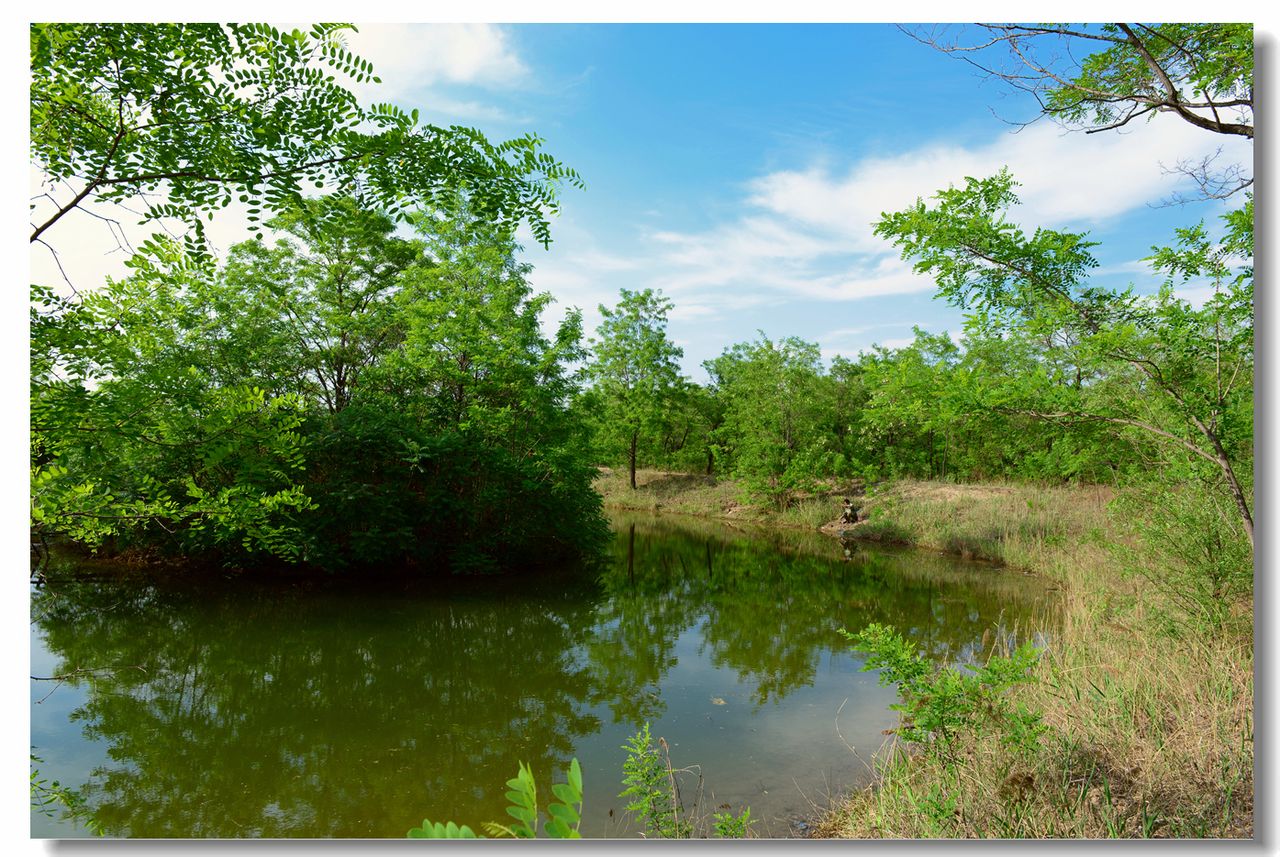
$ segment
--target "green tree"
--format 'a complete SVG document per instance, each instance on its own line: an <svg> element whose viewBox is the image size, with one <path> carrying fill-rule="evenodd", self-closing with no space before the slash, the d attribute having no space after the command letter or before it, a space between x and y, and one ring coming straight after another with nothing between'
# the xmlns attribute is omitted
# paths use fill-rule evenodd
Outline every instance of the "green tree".
<svg viewBox="0 0 1280 857"><path fill-rule="evenodd" d="M1006 410L1066 423L1099 422L1138 431L1211 468L1209 475L1233 500L1250 543L1254 540L1251 499L1253 334L1252 203L1226 217L1226 237L1213 243L1202 226L1179 230L1175 245L1154 250L1153 262L1169 278L1157 296L1141 296L1132 289L1115 291L1088 285L1088 273L1097 263L1085 234L1039 229L1029 236L1008 219L1008 209L1017 203L1014 180L1004 171L988 179L968 179L964 187L948 189L903 211L885 215L876 226L877 234L892 241L914 265L916 271L933 276L943 297L968 313L969 329L995 335L1007 330L1042 338L1065 332L1072 362L1102 376L1068 410L1045 411L1011 400L1002 404ZM1174 295L1173 286L1189 277L1204 277L1212 283L1215 295L1199 310Z"/></svg>
<svg viewBox="0 0 1280 857"><path fill-rule="evenodd" d="M371 64L343 47L348 25L325 24L284 32L265 24L52 23L31 25L30 155L48 179L49 197L34 215L30 240L48 243L48 230L87 200L142 200L144 222L163 217L183 219L199 237L202 216L237 199L249 205L251 222L297 205L306 186L359 192L365 205L399 216L443 193L465 186L477 211L500 223L527 221L542 244L550 242L548 217L557 210L556 189L561 183L581 184L577 175L540 150L540 139L530 134L494 145L474 129L421 124L417 113L386 104L363 107L341 81L376 81Z"/></svg>
<svg viewBox="0 0 1280 857"><path fill-rule="evenodd" d="M133 259L134 274L70 302L39 288L32 306L31 416L33 529L37 535L61 533L94 546L118 538L163 543L188 552L217 549L298 559L301 551L298 518L311 504L297 481L305 462L301 427L306 403L294 394L272 394L248 377L216 378L209 364L208 332L220 335L217 322L208 315L206 299L215 288L212 267L185 254L174 240L151 243L148 255Z"/></svg>
<svg viewBox="0 0 1280 857"><path fill-rule="evenodd" d="M543 336L538 318L551 298L533 294L506 230L477 218L464 205L416 218L420 239L397 239L387 218L334 196L274 220L290 234L270 248L257 240L235 247L223 271L193 262L169 241L170 266L136 260L137 274L72 302L46 298L57 319L38 316L66 346L34 365L33 423L37 471L33 496L39 526L95 545L112 536L241 563L258 562L262 552L328 569L387 563L477 570L588 553L606 535L582 434L566 407L577 386L565 365L581 358L581 315L571 311L553 342Z"/></svg>
<svg viewBox="0 0 1280 857"><path fill-rule="evenodd" d="M766 498L785 507L793 490L813 490L818 478L838 473L843 467L830 422L834 384L823 374L819 346L790 336L776 343L763 336L757 343L739 343L704 365L711 377L713 389L724 406L724 422L715 432L721 456L732 460L732 473L743 480L751 494Z"/></svg>
<svg viewBox="0 0 1280 857"><path fill-rule="evenodd" d="M631 488L636 489L636 469L641 441L661 432L668 409L676 401L683 384L678 363L684 352L666 337L667 316L672 306L671 301L652 289L635 292L623 289L619 303L613 310L600 305L602 321L597 330L597 338L591 340L590 356L586 371L600 408L598 439L607 449L624 452L629 469Z"/></svg>
<svg viewBox="0 0 1280 857"><path fill-rule="evenodd" d="M890 473L928 477L945 477L951 456L951 432L958 416L956 384L960 377L960 350L947 333L933 335L916 327L916 340L910 346L896 350L877 348L864 362L864 383L873 392L863 406L861 414L863 441L874 452L869 458Z"/></svg>
<svg viewBox="0 0 1280 857"><path fill-rule="evenodd" d="M348 196L329 196L311 200L272 219L268 224L282 236L273 246L263 241L246 241L233 247L215 293L209 297L209 344L216 369L224 383L236 378L254 378L258 384L299 395L333 415L348 407L361 385L365 371L402 345L406 329L397 300L405 271L424 262L422 241L394 237L395 223L383 213L364 209Z"/></svg>

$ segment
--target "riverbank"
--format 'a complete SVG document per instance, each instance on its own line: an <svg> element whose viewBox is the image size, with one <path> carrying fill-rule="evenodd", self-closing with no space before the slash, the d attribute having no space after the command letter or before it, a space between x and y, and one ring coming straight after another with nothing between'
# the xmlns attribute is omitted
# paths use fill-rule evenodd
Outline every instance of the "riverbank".
<svg viewBox="0 0 1280 857"><path fill-rule="evenodd" d="M636 471L637 489L630 489L628 472L622 469L601 468L594 484L609 508L671 513L790 528L817 529L839 518L843 497L862 493L859 485L831 485L821 492L796 498L787 509L781 510L745 502L743 489L736 481L712 476L643 469Z"/></svg>
<svg viewBox="0 0 1280 857"><path fill-rule="evenodd" d="M904 481L872 489L857 501L867 519L846 531L851 537L931 548L1037 572L1059 589L1063 621L1058 637L1047 642L1031 683L1012 690L1017 702L1040 714L1047 729L1031 752L1005 746L997 729L961 742L947 760L928 754L882 754L875 786L838 799L813 832L822 837L1249 837L1253 831L1253 663L1251 602L1231 603L1226 621L1210 633L1179 623L1178 593L1150 582L1166 571L1127 528L1108 488L998 484L971 485ZM604 474L599 483L608 504L792 526L819 526L838 518L841 494L810 498L792 515L742 505L738 487L728 480L646 473L633 493L621 474Z"/></svg>

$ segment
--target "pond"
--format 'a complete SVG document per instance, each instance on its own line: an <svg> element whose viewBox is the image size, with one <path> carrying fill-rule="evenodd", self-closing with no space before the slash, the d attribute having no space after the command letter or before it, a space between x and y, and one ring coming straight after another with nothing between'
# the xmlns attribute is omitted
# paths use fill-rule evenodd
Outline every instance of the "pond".
<svg viewBox="0 0 1280 857"><path fill-rule="evenodd" d="M426 818L470 824L505 819L504 782L529 762L544 796L576 755L585 781L584 836L637 836L620 798L624 742L646 722L669 743L673 765L688 768L682 795L708 812L750 806L758 836L795 836L838 792L867 781L871 759L896 721L894 689L881 687L836 631L878 622L894 625L939 659L963 663L983 656L997 640L1051 633L1052 601L1037 578L917 551L846 546L819 533L764 531L690 519L617 514L611 563L603 570L407 582L171 579L162 582L59 575L33 593L32 675L50 676L85 670L63 682L31 681L31 743L43 776L79 790L94 822L104 835L140 837L399 837ZM88 836L79 820L32 813L33 837Z"/></svg>

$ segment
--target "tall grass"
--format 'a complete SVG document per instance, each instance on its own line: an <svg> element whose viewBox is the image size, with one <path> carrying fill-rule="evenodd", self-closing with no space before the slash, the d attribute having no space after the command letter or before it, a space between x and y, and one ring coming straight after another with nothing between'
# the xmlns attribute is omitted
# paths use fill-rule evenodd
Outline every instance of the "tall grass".
<svg viewBox="0 0 1280 857"><path fill-rule="evenodd" d="M1168 622L1178 605L1144 576L1123 574L1120 558L1145 550L1114 517L1106 489L1004 485L966 486L903 481L867 499L872 518L857 528L857 535L948 550L1038 572L1051 579L1061 592L1061 626L1041 656L1036 682L1013 691L1018 700L1039 711L1050 728L1038 753L1018 755L994 742L971 743L948 762L895 748L878 759L878 784L842 800L819 827L819 835L855 837L1248 837L1253 830L1253 658L1249 598L1240 598L1227 605L1238 620L1207 634Z"/></svg>

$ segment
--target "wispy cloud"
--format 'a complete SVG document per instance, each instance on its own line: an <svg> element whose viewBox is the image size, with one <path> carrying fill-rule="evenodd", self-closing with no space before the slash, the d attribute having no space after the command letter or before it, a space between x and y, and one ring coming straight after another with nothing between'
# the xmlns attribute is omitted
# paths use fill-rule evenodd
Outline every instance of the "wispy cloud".
<svg viewBox="0 0 1280 857"><path fill-rule="evenodd" d="M1051 125L1032 126L1017 134L1004 134L984 144L968 146L934 143L896 154L867 157L839 169L826 162L805 169L776 171L748 181L741 216L705 230L692 232L656 231L647 236L656 249L654 282L673 294L713 307L723 295L754 291L771 292L789 298L847 301L932 290L933 282L912 272L888 243L874 235L873 224L884 212L898 210L970 176L988 176L1007 165L1020 183L1021 204L1013 216L1028 227L1087 228L1161 200L1175 190L1178 182L1160 166L1217 149L1222 143L1181 122L1139 127L1129 134L1092 135L1068 134ZM1252 157L1246 142L1230 153L1244 160ZM1139 273L1137 263L1122 272Z"/></svg>

